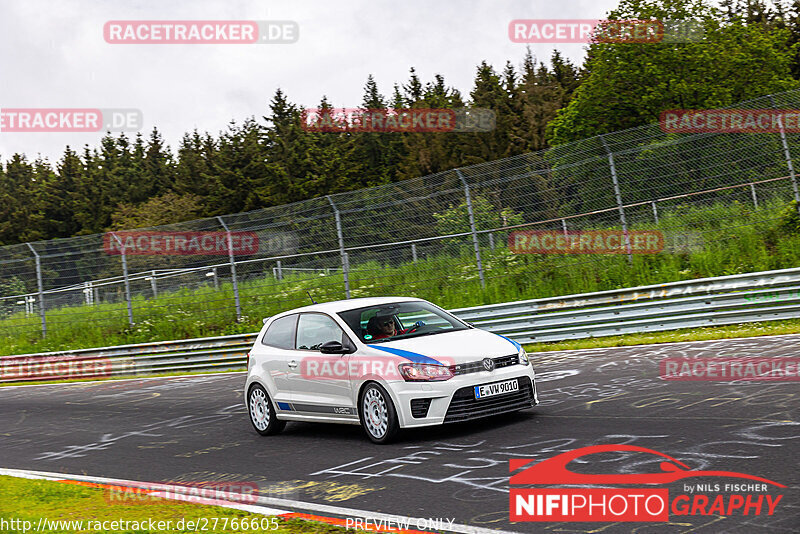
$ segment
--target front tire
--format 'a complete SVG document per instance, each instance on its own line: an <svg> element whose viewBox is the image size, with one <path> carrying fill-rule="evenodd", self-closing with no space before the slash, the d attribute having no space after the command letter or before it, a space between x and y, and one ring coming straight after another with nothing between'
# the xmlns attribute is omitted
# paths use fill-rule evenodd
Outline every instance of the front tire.
<svg viewBox="0 0 800 534"><path fill-rule="evenodd" d="M390 396L382 386L376 383L369 383L362 391L359 401L359 413L362 427L371 441L377 444L386 444L393 440L399 429L399 425L396 411Z"/></svg>
<svg viewBox="0 0 800 534"><path fill-rule="evenodd" d="M259 384L254 384L250 389L248 395L248 409L250 420L255 430L262 436L276 434L280 432L284 429L286 422L277 419L273 405L265 389Z"/></svg>

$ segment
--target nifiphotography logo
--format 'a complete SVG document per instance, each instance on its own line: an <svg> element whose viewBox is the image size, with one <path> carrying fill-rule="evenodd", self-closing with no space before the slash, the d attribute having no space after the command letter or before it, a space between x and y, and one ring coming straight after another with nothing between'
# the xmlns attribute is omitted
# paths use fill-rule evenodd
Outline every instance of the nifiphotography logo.
<svg viewBox="0 0 800 534"><path fill-rule="evenodd" d="M782 484L765 478L737 472L708 470L694 470L685 464L663 453L644 447L620 444L585 446L524 467L535 461L530 459L510 459L510 472L523 469L510 477L510 520L520 522L578 521L585 522L668 522L671 513L678 516L693 515L773 515L783 496L766 493L770 486L785 488ZM567 468L568 463L591 463L587 456L599 453L617 453L621 452L644 453L662 458L659 465L661 472L650 473L598 474L578 473ZM728 479L744 479L749 482L704 483L693 485L684 484L682 490L671 501L668 488L651 487L677 482L692 477L724 477ZM513 485L584 486L568 488L514 488ZM611 485L639 486L644 484L649 487L595 487ZM721 492L714 496L696 492Z"/></svg>

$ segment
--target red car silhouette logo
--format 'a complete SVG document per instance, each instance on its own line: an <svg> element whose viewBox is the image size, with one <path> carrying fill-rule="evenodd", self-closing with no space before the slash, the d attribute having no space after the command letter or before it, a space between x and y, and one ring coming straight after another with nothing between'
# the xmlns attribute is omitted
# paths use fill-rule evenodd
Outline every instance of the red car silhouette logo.
<svg viewBox="0 0 800 534"><path fill-rule="evenodd" d="M787 487L769 479L737 472L723 471L693 470L685 464L665 454L648 448L631 445L611 444L582 447L539 462L510 477L510 484L576 485L635 484L665 484L692 477L716 476L742 478L766 483L783 488ZM606 452L630 452L651 453L667 460L660 463L661 473L629 474L587 474L570 471L566 466L575 459L592 454ZM509 471L513 472L532 461L529 459L511 459Z"/></svg>

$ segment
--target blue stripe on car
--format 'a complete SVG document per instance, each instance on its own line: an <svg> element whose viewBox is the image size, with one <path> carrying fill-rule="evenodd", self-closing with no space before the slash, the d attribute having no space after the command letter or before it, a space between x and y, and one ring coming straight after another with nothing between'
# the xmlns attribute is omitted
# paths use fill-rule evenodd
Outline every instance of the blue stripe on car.
<svg viewBox="0 0 800 534"><path fill-rule="evenodd" d="M440 362L427 356L417 353L400 349L389 347L384 347L372 344L368 344L369 347L387 352L407 359L414 363L438 365L444 365Z"/></svg>
<svg viewBox="0 0 800 534"><path fill-rule="evenodd" d="M289 403L282 402L278 402L277 404L279 408L279 409L284 410L291 411L291 407L289 404Z"/></svg>
<svg viewBox="0 0 800 534"><path fill-rule="evenodd" d="M520 344L517 342L511 339L506 337L499 334L495 334L504 339L505 339L514 345L514 346L518 351L522 348Z"/></svg>

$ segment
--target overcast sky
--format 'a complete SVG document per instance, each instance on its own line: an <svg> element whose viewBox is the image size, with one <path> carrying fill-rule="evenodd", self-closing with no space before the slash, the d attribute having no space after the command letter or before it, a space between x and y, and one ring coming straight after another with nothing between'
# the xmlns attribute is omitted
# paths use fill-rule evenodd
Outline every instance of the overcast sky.
<svg viewBox="0 0 800 534"><path fill-rule="evenodd" d="M618 4L617 0L337 0L168 0L1 0L0 108L139 108L144 116L144 136L156 125L173 150L184 132L195 129L217 133L231 121L263 116L276 89L280 86L293 102L312 108L325 93L335 107L358 107L368 73L374 75L383 95L391 94L393 84L407 82L409 68L414 66L424 83L438 73L467 96L478 63L484 59L500 70L508 59L520 65L527 45L511 43L506 30L512 19L600 19ZM293 20L298 22L301 36L295 44L249 45L216 44L116 45L104 42L102 25L109 20ZM67 144L78 150L85 144L96 147L102 133L0 133L0 159L5 160L18 151L33 159L39 154L55 163ZM578 44L530 44L537 59L548 60L554 46L575 63L582 63L585 45Z"/></svg>

